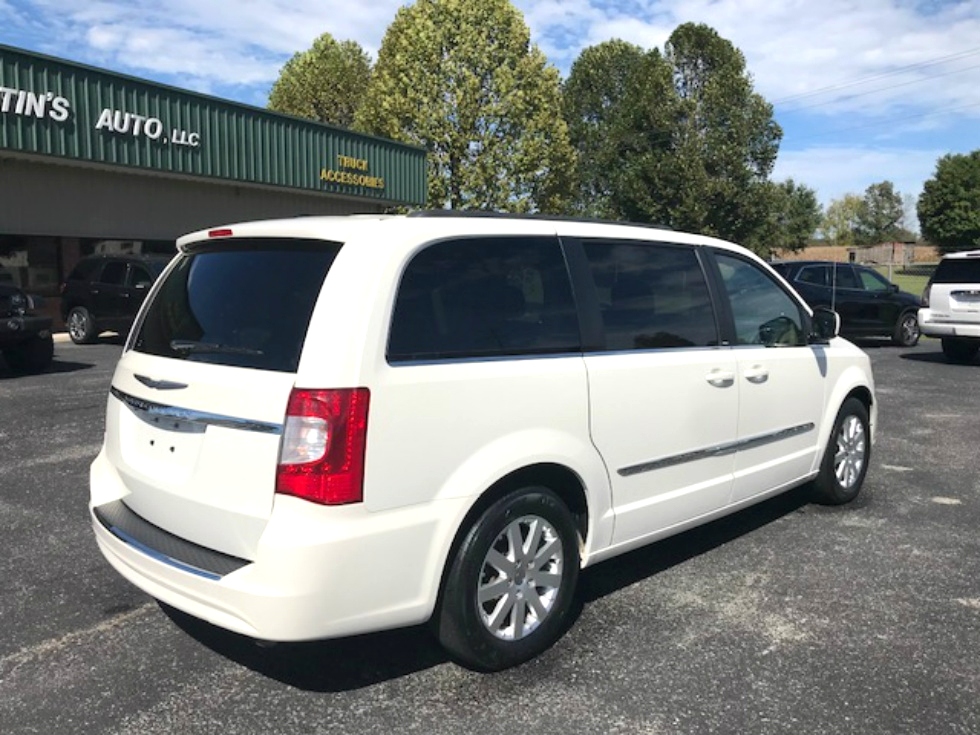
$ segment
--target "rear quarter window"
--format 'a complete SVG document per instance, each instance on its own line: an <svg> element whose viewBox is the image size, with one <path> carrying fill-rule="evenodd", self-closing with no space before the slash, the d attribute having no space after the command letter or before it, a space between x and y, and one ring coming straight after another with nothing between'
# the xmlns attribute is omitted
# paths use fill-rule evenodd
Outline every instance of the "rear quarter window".
<svg viewBox="0 0 980 735"><path fill-rule="evenodd" d="M132 348L136 351L169 358L287 372L296 371L312 312L325 277L341 246L339 242L274 239L243 240L204 245L180 257L161 285L134 333Z"/></svg>

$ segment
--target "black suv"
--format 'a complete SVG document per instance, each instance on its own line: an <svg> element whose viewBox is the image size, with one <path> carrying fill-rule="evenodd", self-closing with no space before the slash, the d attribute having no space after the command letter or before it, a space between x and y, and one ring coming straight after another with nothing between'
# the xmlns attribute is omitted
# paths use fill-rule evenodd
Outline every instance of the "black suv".
<svg viewBox="0 0 980 735"><path fill-rule="evenodd" d="M94 255L81 258L62 286L61 313L72 341L77 344L91 343L102 331L109 330L124 333L129 329L153 282L161 274L169 259L164 256L119 254L115 255Z"/></svg>
<svg viewBox="0 0 980 735"><path fill-rule="evenodd" d="M823 261L804 261L775 261L771 266L790 282L811 307L823 306L834 309L841 317L841 333L853 337L890 337L895 344L906 347L914 346L919 341L920 333L917 318L919 298L900 289L873 269L865 266Z"/></svg>
<svg viewBox="0 0 980 735"><path fill-rule="evenodd" d="M52 318L36 313L36 309L40 302L34 297L27 295L10 280L0 278L0 350L10 370L16 373L39 373L49 366L53 358L53 342L51 330Z"/></svg>

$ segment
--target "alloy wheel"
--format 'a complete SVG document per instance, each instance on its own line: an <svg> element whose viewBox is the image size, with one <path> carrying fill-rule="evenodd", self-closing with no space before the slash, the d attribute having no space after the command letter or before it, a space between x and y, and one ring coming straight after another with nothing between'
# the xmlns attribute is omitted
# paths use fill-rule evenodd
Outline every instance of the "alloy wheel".
<svg viewBox="0 0 980 735"><path fill-rule="evenodd" d="M510 641L520 640L534 631L546 618L556 602L561 584L564 559L561 541L555 528L546 520L538 516L525 516L509 523L497 537L486 554L477 588L477 602L483 624L490 633L498 639Z"/></svg>
<svg viewBox="0 0 980 735"><path fill-rule="evenodd" d="M848 415L842 423L837 438L837 449L834 459L834 469L837 480L841 487L845 489L850 489L859 481L866 460L867 450L866 436L864 427L858 416Z"/></svg>

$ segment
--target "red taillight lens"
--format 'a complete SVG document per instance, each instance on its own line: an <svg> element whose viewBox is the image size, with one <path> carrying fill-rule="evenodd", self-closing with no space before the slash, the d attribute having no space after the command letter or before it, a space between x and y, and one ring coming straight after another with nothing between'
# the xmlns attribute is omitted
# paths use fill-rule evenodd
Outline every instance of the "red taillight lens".
<svg viewBox="0 0 980 735"><path fill-rule="evenodd" d="M208 231L208 237L210 238L229 237L233 236L233 231L229 228L221 228L219 229L213 229Z"/></svg>
<svg viewBox="0 0 980 735"><path fill-rule="evenodd" d="M296 496L319 504L334 505L362 502L363 496L363 483L368 411L370 394L367 388L325 390L293 389L288 402L276 479L276 492Z"/></svg>
<svg viewBox="0 0 980 735"><path fill-rule="evenodd" d="M927 284L921 296L920 303L922 307L928 308L930 304L930 294L932 282L931 279Z"/></svg>

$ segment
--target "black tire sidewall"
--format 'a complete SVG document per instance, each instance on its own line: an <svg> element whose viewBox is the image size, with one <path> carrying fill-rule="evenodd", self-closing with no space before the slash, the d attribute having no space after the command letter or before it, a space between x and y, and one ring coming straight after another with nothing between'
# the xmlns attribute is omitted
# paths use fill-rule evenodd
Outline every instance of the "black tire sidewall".
<svg viewBox="0 0 980 735"><path fill-rule="evenodd" d="M917 344L921 336L921 332L918 328L916 312L908 311L901 314L896 325L893 340L897 345L905 347L912 347ZM915 321L917 330L915 339L908 341L905 340L903 326L906 320L911 317Z"/></svg>
<svg viewBox="0 0 980 735"><path fill-rule="evenodd" d="M69 327L69 336L75 344L87 344L91 342L95 335L95 327L94 320L90 312L84 307L76 306L69 311L67 320L70 324L73 315L77 313L84 319L84 323L86 328L83 335L77 339Z"/></svg>
<svg viewBox="0 0 980 735"><path fill-rule="evenodd" d="M850 397L843 402L835 421L827 444L819 473L814 483L814 488L817 501L825 504L838 505L851 502L859 495L868 471L871 458L871 444L870 421L865 405L856 398ZM845 420L850 416L856 416L864 427L866 449L863 463L859 478L852 488L848 489L841 486L837 479L834 466L837 444L837 438Z"/></svg>
<svg viewBox="0 0 980 735"><path fill-rule="evenodd" d="M579 569L578 533L570 514L563 502L549 489L542 487L528 487L510 494L492 504L470 528L459 547L449 568L437 613L436 632L443 645L460 664L481 671L498 671L531 659L550 647L565 631L568 615L573 602ZM531 633L519 641L503 641L492 635L482 621L476 600L476 589L487 552L500 533L514 520L530 514L547 520L557 532L562 543L563 561L562 579L557 598L546 619Z"/></svg>

